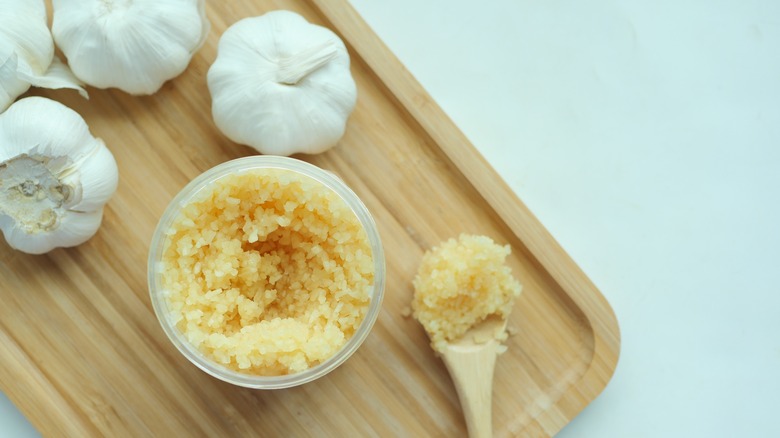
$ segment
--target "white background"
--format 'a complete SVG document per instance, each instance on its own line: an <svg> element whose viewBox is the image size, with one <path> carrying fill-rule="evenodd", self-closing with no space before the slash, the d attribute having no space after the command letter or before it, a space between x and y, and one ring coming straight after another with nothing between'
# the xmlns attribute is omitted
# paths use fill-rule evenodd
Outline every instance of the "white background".
<svg viewBox="0 0 780 438"><path fill-rule="evenodd" d="M351 0L355 7L592 279L613 306L621 325L622 349L617 372L605 392L560 433L559 437L687 437L780 436L780 149L780 2L775 0L647 1L504 0L478 1ZM4 436L35 436L33 429L6 399L0 396L0 433Z"/></svg>

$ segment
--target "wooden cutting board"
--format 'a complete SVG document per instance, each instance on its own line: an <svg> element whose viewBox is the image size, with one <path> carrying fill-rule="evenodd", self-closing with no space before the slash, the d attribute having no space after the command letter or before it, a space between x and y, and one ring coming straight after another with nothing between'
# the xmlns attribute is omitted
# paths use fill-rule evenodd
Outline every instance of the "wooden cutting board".
<svg viewBox="0 0 780 438"><path fill-rule="evenodd" d="M614 314L600 293L345 0L279 1L239 0L208 3L212 32L185 72L152 97L133 97L117 91L91 90L89 102L70 91L32 91L62 102L80 113L114 153L120 169L120 189L106 207L104 222L96 237L78 248L57 250L45 256L27 256L0 245L0 387L45 436L458 436L466 434L457 396L442 362L433 354L421 325L401 315L413 295L411 283L424 250L462 232L485 234L512 246L511 267L525 287L508 324L518 331L508 341L509 352L499 357L495 374L494 427L496 437L553 435L604 389L616 366L620 335ZM234 387L206 375L183 358L166 338L152 311L146 284L146 259L152 232L167 203L193 177L219 163L255 152L229 141L213 126L205 75L215 56L219 35L236 20L281 8L293 10L341 34L350 51L360 97L343 141L334 149L319 156L297 156L339 174L365 202L377 221L386 252L388 281L383 309L374 330L356 354L341 367L316 382L288 390L263 391Z"/></svg>

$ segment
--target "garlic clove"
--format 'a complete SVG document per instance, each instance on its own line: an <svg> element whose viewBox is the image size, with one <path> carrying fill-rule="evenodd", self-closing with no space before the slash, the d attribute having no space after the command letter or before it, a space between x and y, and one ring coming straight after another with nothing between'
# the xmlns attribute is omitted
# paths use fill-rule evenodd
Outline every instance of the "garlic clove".
<svg viewBox="0 0 780 438"><path fill-rule="evenodd" d="M116 191L118 184L118 174L117 165L113 156L100 139L96 139L97 146L92 154L75 166L75 171L62 178L63 182L74 189L72 201L66 204L67 208L74 211L89 211L101 208L111 197Z"/></svg>
<svg viewBox="0 0 780 438"><path fill-rule="evenodd" d="M265 154L288 155L300 152L312 154L322 152L335 145L344 134L347 120L356 103L357 90L349 68L349 55L343 42L329 29L309 23L298 14L288 11L272 11L261 16L243 19L229 27L220 39L217 58L208 72L208 85L212 100L212 113L216 126L233 141L248 145Z"/></svg>
<svg viewBox="0 0 780 438"><path fill-rule="evenodd" d="M0 53L7 53L15 52L19 57L19 65L36 73L41 74L46 70L54 54L54 44L47 23L47 16L44 0L0 0Z"/></svg>
<svg viewBox="0 0 780 438"><path fill-rule="evenodd" d="M27 91L31 85L49 88L68 88L77 89L84 97L86 93L75 78L68 74L68 67L60 63L51 66L54 59L54 43L47 24L46 8L43 0L0 0L0 112L4 111L17 97Z"/></svg>
<svg viewBox="0 0 780 438"><path fill-rule="evenodd" d="M70 67L76 77L97 88L117 88L132 94L154 94L165 81L177 76L185 70L193 54L204 42L210 26L205 14L205 0L53 0L53 20L52 31L55 41L67 58Z"/></svg>
<svg viewBox="0 0 780 438"><path fill-rule="evenodd" d="M0 113L9 107L15 99L29 88L30 84L19 79L17 75L17 70L18 58L15 52L9 54L0 64Z"/></svg>
<svg viewBox="0 0 780 438"><path fill-rule="evenodd" d="M69 211L62 216L57 232L50 235L52 247L71 247L79 245L85 242L95 235L101 225L103 216L103 208L97 210L85 212Z"/></svg>
<svg viewBox="0 0 780 438"><path fill-rule="evenodd" d="M0 162L22 154L39 155L50 157L69 157L72 162L77 162L88 156L96 147L87 125L78 113L59 103L43 97L30 97L17 101L0 119L0 143L5 147L0 147ZM56 114L56 117L48 117L47 114Z"/></svg>
<svg viewBox="0 0 780 438"><path fill-rule="evenodd" d="M202 47L206 40L210 31L211 25L206 13L206 9L205 0L197 0L198 13L200 17L201 29L201 38L194 47L190 51L191 56L196 52Z"/></svg>
<svg viewBox="0 0 780 438"><path fill-rule="evenodd" d="M70 247L79 245L90 239L97 231L102 221L102 210L87 212L67 212L60 217L57 228L53 230L30 234L15 226L4 226L1 220L0 224L5 240L14 249L30 254L38 255L46 253L58 247Z"/></svg>

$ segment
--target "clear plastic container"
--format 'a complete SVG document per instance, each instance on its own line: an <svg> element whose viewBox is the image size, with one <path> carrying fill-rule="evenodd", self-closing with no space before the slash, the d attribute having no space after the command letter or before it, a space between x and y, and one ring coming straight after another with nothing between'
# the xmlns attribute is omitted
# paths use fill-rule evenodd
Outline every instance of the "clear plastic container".
<svg viewBox="0 0 780 438"><path fill-rule="evenodd" d="M260 389L276 389L292 387L312 381L323 376L343 363L354 353L367 337L378 316L383 298L385 282L385 259L376 224L365 206L352 190L340 179L332 173L305 162L290 158L274 156L251 156L230 161L217 166L203 173L188 184L173 200L164 212L152 238L148 261L148 284L154 311L167 336L180 352L195 365L207 373L229 383L245 387ZM338 352L327 360L305 371L281 376L260 376L235 371L215 362L193 347L172 322L161 282L159 267L166 238L165 232L169 229L183 206L187 205L197 193L224 176L263 169L284 169L310 177L332 190L343 199L356 215L366 232L370 243L374 265L374 284L370 294L370 304L365 317L356 332Z"/></svg>

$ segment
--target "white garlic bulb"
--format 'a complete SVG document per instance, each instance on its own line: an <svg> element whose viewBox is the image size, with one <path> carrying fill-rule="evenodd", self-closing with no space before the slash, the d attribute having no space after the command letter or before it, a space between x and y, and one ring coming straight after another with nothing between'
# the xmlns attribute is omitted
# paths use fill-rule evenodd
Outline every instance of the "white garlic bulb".
<svg viewBox="0 0 780 438"><path fill-rule="evenodd" d="M54 42L47 25L47 16L44 0L0 0L0 112L4 111L16 98L28 90L31 85L48 88L67 88L76 89L86 98L86 93L79 85L78 81L54 54Z"/></svg>
<svg viewBox="0 0 780 438"><path fill-rule="evenodd" d="M9 245L18 250L33 254L45 253L57 247L69 247L83 243L96 233L101 223L103 207L117 188L118 172L115 160L102 141L92 136L84 120L74 111L55 101L40 97L29 97L12 104L6 112L0 115L0 229Z"/></svg>
<svg viewBox="0 0 780 438"><path fill-rule="evenodd" d="M312 154L322 152L334 146L344 134L346 122L356 103L357 89L350 72L350 59L344 43L330 30L308 22L298 14L287 11L272 11L261 16L243 19L226 30L219 42L217 59L208 71L208 85L212 99L212 114L218 128L233 141L253 147L263 154L288 155L300 152Z"/></svg>
<svg viewBox="0 0 780 438"><path fill-rule="evenodd" d="M98 88L118 88L128 93L139 95L155 93L166 81L179 75L185 70L193 55L202 45L208 33L210 25L205 13L205 0L53 0L53 18L52 31L55 41L66 57L73 73L85 83Z"/></svg>

